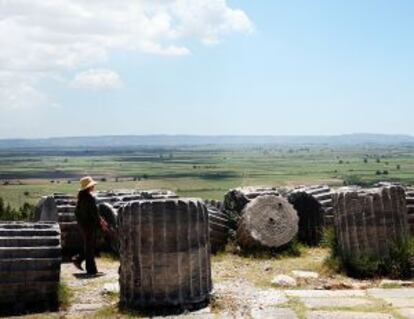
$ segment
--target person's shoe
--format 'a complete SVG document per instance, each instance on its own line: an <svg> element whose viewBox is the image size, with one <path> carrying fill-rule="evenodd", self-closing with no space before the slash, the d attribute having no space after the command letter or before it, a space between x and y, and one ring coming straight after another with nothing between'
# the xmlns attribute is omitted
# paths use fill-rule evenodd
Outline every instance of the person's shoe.
<svg viewBox="0 0 414 319"><path fill-rule="evenodd" d="M105 273L101 272L91 272L87 273L87 276L91 278L100 277L105 275Z"/></svg>

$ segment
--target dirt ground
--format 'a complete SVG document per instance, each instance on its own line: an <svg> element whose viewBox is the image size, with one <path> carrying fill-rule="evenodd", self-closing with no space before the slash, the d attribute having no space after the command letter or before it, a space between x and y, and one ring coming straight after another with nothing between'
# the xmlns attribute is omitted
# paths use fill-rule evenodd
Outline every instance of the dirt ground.
<svg viewBox="0 0 414 319"><path fill-rule="evenodd" d="M410 283L389 282L386 290L378 287L384 283L380 280L362 281L351 279L341 275L330 273L322 264L328 252L324 249L318 248L305 251L300 257L266 258L243 257L236 254L225 253L213 257L212 267L214 290L209 307L195 312L172 316L168 318L193 318L197 319L218 318L307 318L334 319L363 318L371 319L392 318L414 318L414 288L407 287ZM86 277L70 263L62 264L61 275L62 281L69 291L68 306L57 313L21 316L26 319L49 318L117 318L148 317L148 314L133 312L121 312L118 308L119 291L118 280L118 272L119 262L107 257L97 258L99 271L104 272L102 276L91 278ZM285 287L272 285L272 278L282 274L294 278L297 286ZM294 275L298 270L311 272L302 274Z"/></svg>

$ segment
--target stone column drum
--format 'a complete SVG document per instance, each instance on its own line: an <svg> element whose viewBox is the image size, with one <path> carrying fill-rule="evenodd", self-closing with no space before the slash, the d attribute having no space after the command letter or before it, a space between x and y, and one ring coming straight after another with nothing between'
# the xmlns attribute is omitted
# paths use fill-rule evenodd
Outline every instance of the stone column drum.
<svg viewBox="0 0 414 319"><path fill-rule="evenodd" d="M340 251L343 257L347 257L374 256L380 258L387 257L391 246L395 243L407 240L408 236L407 221L407 209L404 188L397 186L358 190L344 190L334 194L335 227Z"/></svg>
<svg viewBox="0 0 414 319"><path fill-rule="evenodd" d="M131 202L120 208L119 213L120 257L120 299L122 307L141 308L160 306L180 306L198 304L207 301L212 288L210 258L208 211L200 199L163 199L161 200L146 200Z"/></svg>
<svg viewBox="0 0 414 319"><path fill-rule="evenodd" d="M61 255L60 232L58 223L47 223L1 222L0 225L0 316L4 314L16 314L34 311L39 311L56 310L58 306L58 288L60 276Z"/></svg>

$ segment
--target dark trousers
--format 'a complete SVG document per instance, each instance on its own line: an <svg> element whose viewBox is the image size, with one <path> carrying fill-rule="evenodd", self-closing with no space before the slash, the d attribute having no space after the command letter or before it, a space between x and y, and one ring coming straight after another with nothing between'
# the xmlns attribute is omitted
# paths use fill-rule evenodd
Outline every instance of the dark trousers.
<svg viewBox="0 0 414 319"><path fill-rule="evenodd" d="M83 249L79 255L77 259L81 264L84 260L86 263L86 270L88 274L97 274L97 269L95 260L96 234L96 230L92 229L88 229L83 227L80 227L81 232L83 239L84 244Z"/></svg>

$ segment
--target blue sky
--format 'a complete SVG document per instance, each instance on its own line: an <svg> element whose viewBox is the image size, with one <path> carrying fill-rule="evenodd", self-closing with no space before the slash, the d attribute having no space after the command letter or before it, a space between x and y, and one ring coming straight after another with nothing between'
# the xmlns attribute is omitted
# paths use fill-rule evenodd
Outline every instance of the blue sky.
<svg viewBox="0 0 414 319"><path fill-rule="evenodd" d="M16 84L2 90L9 94L2 101L19 101L16 106L0 105L3 120L0 126L0 138L128 134L224 134L323 135L361 132L414 134L414 19L414 1L226 1L218 1L222 5L212 9L201 26L183 23L188 29L177 28L181 34L176 36L149 38L163 45L167 42L178 48L166 54L155 53L140 44L132 49L125 45L105 45L103 50L88 48L88 60L62 66L51 57L51 67L44 58L41 70L32 70L20 61L16 62L20 68ZM53 48L59 45L59 39L48 35L48 45ZM105 83L84 75L97 73ZM182 14L171 14L173 19L185 19ZM0 64L5 61L11 58L0 54ZM21 96L10 99L10 94L23 92ZM106 27L111 32L111 25L100 26L98 33ZM135 34L128 30L130 44ZM0 27L1 40L7 36ZM195 6L189 14L202 10ZM245 17L231 15L243 12ZM28 44L28 55L34 49ZM228 11L222 15L217 8ZM210 30L216 28L212 37ZM0 98L2 81L0 76Z"/></svg>

